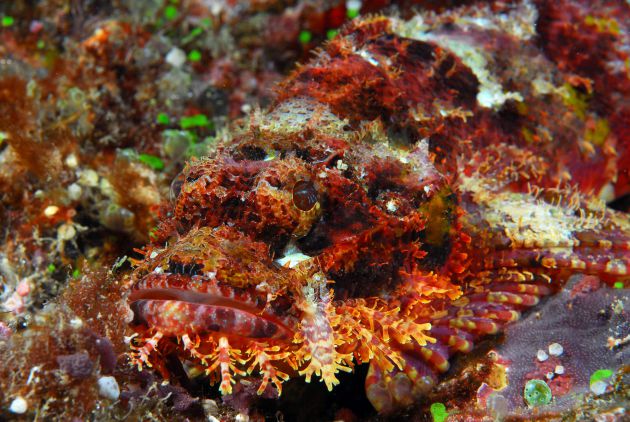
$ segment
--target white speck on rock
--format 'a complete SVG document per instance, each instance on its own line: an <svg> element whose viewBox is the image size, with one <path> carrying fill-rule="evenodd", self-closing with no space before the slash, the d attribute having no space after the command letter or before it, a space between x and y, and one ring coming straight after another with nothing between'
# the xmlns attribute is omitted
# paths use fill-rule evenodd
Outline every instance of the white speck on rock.
<svg viewBox="0 0 630 422"><path fill-rule="evenodd" d="M98 183L99 188L104 195L109 197L110 198L114 198L117 193L115 193L114 189L110 182L105 178L101 178Z"/></svg>
<svg viewBox="0 0 630 422"><path fill-rule="evenodd" d="M76 317L70 320L70 324L74 329L78 329L82 327L83 326L83 322L81 318Z"/></svg>
<svg viewBox="0 0 630 422"><path fill-rule="evenodd" d="M59 207L58 207L54 205L49 205L51 206L46 207L44 211L44 215L49 218L53 216L59 211Z"/></svg>
<svg viewBox="0 0 630 422"><path fill-rule="evenodd" d="M552 356L558 356L562 355L564 351L562 346L558 343L553 343L548 346L549 354Z"/></svg>
<svg viewBox="0 0 630 422"><path fill-rule="evenodd" d="M250 418L249 417L248 415L241 413L240 413L236 415L235 420L237 422L248 422Z"/></svg>
<svg viewBox="0 0 630 422"><path fill-rule="evenodd" d="M542 350L538 350L537 355L537 359L542 362L547 360L549 356L548 355L545 351L541 349Z"/></svg>
<svg viewBox="0 0 630 422"><path fill-rule="evenodd" d="M69 188L67 189L69 198L74 201L80 199L82 194L82 188L77 183L73 183L67 187Z"/></svg>
<svg viewBox="0 0 630 422"><path fill-rule="evenodd" d="M117 400L120 395L120 389L118 384L116 380L113 376L102 376L97 381L99 388L99 393L102 397L107 398L113 400Z"/></svg>
<svg viewBox="0 0 630 422"><path fill-rule="evenodd" d="M550 380L554 378L554 374L553 372L549 372L546 374L546 378Z"/></svg>
<svg viewBox="0 0 630 422"><path fill-rule="evenodd" d="M63 224L58 228L57 233L57 238L62 241L68 241L72 239L76 236L77 232L75 228L72 224L69 224L65 223L67 224Z"/></svg>
<svg viewBox="0 0 630 422"><path fill-rule="evenodd" d="M16 414L23 414L27 411L28 407L28 403L27 402L23 397L19 396L18 395L11 403L9 407L9 411Z"/></svg>
<svg viewBox="0 0 630 422"><path fill-rule="evenodd" d="M595 382L590 385L590 390L596 395L600 395L606 392L607 386L608 386L606 382L600 380Z"/></svg>
<svg viewBox="0 0 630 422"><path fill-rule="evenodd" d="M290 242L285 249L282 257L275 260L277 264L284 267L292 268L304 261L312 258L311 257L302 253L299 249L294 243Z"/></svg>
<svg viewBox="0 0 630 422"><path fill-rule="evenodd" d="M78 160L76 155L75 154L71 154L67 156L65 162L66 166L73 169L77 167L78 165Z"/></svg>
<svg viewBox="0 0 630 422"><path fill-rule="evenodd" d="M83 186L90 187L94 187L98 186L99 180L99 176L97 172L91 169L86 169L78 173L78 179L77 183Z"/></svg>
<svg viewBox="0 0 630 422"><path fill-rule="evenodd" d="M389 200L386 205L388 212L393 213L397 211L398 207L395 201L393 200Z"/></svg>
<svg viewBox="0 0 630 422"><path fill-rule="evenodd" d="M344 171L348 169L348 165L341 160L337 160L336 164L336 168L339 170Z"/></svg>
<svg viewBox="0 0 630 422"><path fill-rule="evenodd" d="M166 62L177 68L181 67L186 61L186 55L184 51L174 46L167 54L165 58Z"/></svg>
<svg viewBox="0 0 630 422"><path fill-rule="evenodd" d="M362 5L362 1L360 0L347 0L346 3L346 8L349 10L360 10Z"/></svg>
<svg viewBox="0 0 630 422"><path fill-rule="evenodd" d="M32 367L29 373L29 376L27 380L27 385L30 385L32 381L33 382L38 382L39 380L40 379L34 375L43 367L39 366L35 366L33 367Z"/></svg>
<svg viewBox="0 0 630 422"><path fill-rule="evenodd" d="M554 371L557 375L561 375L565 373L565 369L564 366L560 365L557 365L554 370Z"/></svg>

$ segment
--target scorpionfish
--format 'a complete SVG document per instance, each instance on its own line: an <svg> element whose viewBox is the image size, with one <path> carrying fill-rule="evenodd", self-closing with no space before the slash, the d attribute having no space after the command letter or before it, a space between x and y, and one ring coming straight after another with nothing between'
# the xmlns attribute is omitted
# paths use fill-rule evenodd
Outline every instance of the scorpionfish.
<svg viewBox="0 0 630 422"><path fill-rule="evenodd" d="M555 291L573 274L592 274L607 283L627 283L630 276L630 223L626 213L608 208L605 201L629 193L621 173L627 174L628 135L611 129L597 138L592 128L601 111L577 104L571 97L592 89L585 78L561 69L535 43L536 24L503 11L488 13L483 27L478 19L430 14L407 21L379 16L354 20L279 86L275 103L266 111L256 110L209 156L189 162L172 187L172 205L133 273L129 302L134 314L131 358L135 365L154 367L169 377L165 356L175 356L189 366L199 368L228 395L243 376L259 381L258 394L274 388L280 395L283 383L291 377L321 380L329 390L339 383L338 373L369 363L365 385L367 397L379 413L409 405L436 385L453 355L469 352L482 337L494 334Z"/></svg>

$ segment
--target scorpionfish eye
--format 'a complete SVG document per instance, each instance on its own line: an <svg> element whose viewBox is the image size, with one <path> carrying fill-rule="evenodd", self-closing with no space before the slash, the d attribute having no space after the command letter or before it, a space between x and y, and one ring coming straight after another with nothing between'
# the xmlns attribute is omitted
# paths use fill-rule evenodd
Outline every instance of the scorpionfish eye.
<svg viewBox="0 0 630 422"><path fill-rule="evenodd" d="M182 187L185 181L183 170L175 177L171 183L169 193L169 198L171 203L175 203L181 192Z"/></svg>
<svg viewBox="0 0 630 422"><path fill-rule="evenodd" d="M313 183L309 181L305 180L301 180L296 182L293 188L292 194L293 204L300 210L306 212L310 211L317 204L318 200L318 194L316 189Z"/></svg>

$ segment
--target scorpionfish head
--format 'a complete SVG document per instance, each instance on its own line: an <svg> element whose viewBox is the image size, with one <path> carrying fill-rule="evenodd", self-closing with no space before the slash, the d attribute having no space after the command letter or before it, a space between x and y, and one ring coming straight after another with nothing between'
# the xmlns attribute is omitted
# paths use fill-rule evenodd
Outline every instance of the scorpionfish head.
<svg viewBox="0 0 630 422"><path fill-rule="evenodd" d="M400 357L382 356L384 348L366 338L370 337L406 343L412 337L423 343L428 324L415 323L416 315L401 324L395 320L418 303L423 294L456 296L459 290L440 277L428 277L420 283L416 276L420 267L430 273L442 265L447 254L455 204L446 176L436 168L426 140L403 148L367 139L358 141L340 131L338 137L324 136L316 128L306 129L299 136L262 137L261 131L251 130L213 156L190 163L173 185L174 209L158 230L157 241L146 249L146 258L137 265L130 301L137 329L148 337L159 332L157 349L169 338L183 339L183 346L171 346L184 359L200 362L212 374L222 356L230 356L227 373L222 373L222 391L231 391L232 375L259 371L263 377L262 390L270 381L279 389L287 366L310 379L311 374L319 375L329 388L338 382L335 375L339 370L349 370L354 364L380 358L387 367L400 362ZM155 364L150 349L137 347L136 361ZM388 326L396 327L396 334L387 334ZM325 111L310 110L314 115L325 116ZM366 137L373 137L376 130L366 130ZM412 290L408 279L415 277ZM375 329L374 318L381 320Z"/></svg>

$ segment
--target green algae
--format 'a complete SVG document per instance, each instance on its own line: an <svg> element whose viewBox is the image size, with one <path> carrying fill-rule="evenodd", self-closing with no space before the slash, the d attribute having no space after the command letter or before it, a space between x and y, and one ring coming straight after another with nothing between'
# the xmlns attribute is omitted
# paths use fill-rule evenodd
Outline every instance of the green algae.
<svg viewBox="0 0 630 422"><path fill-rule="evenodd" d="M159 113L156 118L157 123L165 125L169 124L170 122L169 116L165 113Z"/></svg>
<svg viewBox="0 0 630 422"><path fill-rule="evenodd" d="M613 374L612 370L608 369L599 369L592 374L590 378L589 384L592 385L595 383L599 381L603 381L609 379Z"/></svg>
<svg viewBox="0 0 630 422"><path fill-rule="evenodd" d="M298 38L300 43L302 44L306 44L310 42L312 38L312 34L310 31L306 30L302 30L299 34Z"/></svg>
<svg viewBox="0 0 630 422"><path fill-rule="evenodd" d="M172 5L170 5L165 8L164 13L164 17L168 20L173 20L177 18L179 12L178 11L176 7Z"/></svg>
<svg viewBox="0 0 630 422"><path fill-rule="evenodd" d="M199 114L191 116L187 116L180 119L180 127L183 129L189 129L195 127L206 127L210 126L212 122L206 116L202 114Z"/></svg>
<svg viewBox="0 0 630 422"><path fill-rule="evenodd" d="M202 56L201 52L198 50L194 49L188 53L188 59L192 62L197 62L201 60Z"/></svg>
<svg viewBox="0 0 630 422"><path fill-rule="evenodd" d="M162 160L158 157L148 154L144 154L144 153L138 155L138 159L139 161L155 170L161 170L164 168L164 164Z"/></svg>
<svg viewBox="0 0 630 422"><path fill-rule="evenodd" d="M439 402L438 402L431 404L430 411L434 422L444 422L448 416L448 413L444 404Z"/></svg>
<svg viewBox="0 0 630 422"><path fill-rule="evenodd" d="M549 404L552 399L552 392L550 388L545 381L538 379L532 379L527 382L524 389L524 397L526 402L529 406L534 407Z"/></svg>
<svg viewBox="0 0 630 422"><path fill-rule="evenodd" d="M9 27L13 25L14 23L14 18L11 16L6 15L2 17L1 22L1 26L4 27Z"/></svg>

